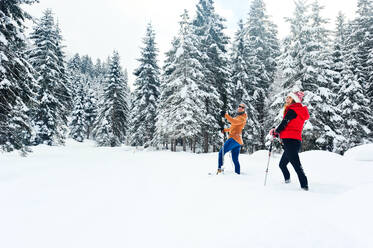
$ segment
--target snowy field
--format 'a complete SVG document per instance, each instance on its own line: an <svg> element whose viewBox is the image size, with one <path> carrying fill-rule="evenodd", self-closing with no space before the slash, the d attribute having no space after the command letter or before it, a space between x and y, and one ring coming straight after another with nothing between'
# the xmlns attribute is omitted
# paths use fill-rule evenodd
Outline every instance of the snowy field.
<svg viewBox="0 0 373 248"><path fill-rule="evenodd" d="M157 247L164 248L227 247L290 248L373 247L373 145L358 147L347 152L345 156L321 151L310 151L301 154L301 161L309 180L310 192L301 191L294 170L290 167L293 183L284 185L278 163L281 154L275 154L271 160L267 185L263 187L268 151L260 151L250 155L240 155L243 175L233 175L229 154L225 158L226 174L217 176L209 176L207 172L216 171L217 153L208 154L174 153L167 151L139 151L129 147L111 148L99 148L88 142L82 144L69 140L65 147L38 146L26 159L16 153L0 155L0 248L139 248Z"/></svg>

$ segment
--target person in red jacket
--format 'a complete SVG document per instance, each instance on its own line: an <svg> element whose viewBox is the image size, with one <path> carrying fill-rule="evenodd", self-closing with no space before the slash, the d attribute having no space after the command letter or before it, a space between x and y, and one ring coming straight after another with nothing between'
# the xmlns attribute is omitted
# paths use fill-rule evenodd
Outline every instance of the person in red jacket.
<svg viewBox="0 0 373 248"><path fill-rule="evenodd" d="M309 119L309 112L307 107L301 104L304 94L303 92L297 91L299 92L290 93L286 98L286 103L285 103L283 119L278 127L270 130L270 134L274 137L279 137L282 141L284 152L282 156L280 161L279 166L282 172L286 183L290 183L290 174L287 168L287 164L290 162L294 168L298 176L299 181L302 189L308 191L308 180L305 174L300 161L298 154L301 148L302 132L305 121Z"/></svg>

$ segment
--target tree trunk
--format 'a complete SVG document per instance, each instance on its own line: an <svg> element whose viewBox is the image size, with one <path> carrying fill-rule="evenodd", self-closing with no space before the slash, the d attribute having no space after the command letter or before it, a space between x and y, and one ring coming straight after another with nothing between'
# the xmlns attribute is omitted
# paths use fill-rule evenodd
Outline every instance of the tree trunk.
<svg viewBox="0 0 373 248"><path fill-rule="evenodd" d="M173 152L176 152L177 143L177 139L174 139L173 142Z"/></svg>
<svg viewBox="0 0 373 248"><path fill-rule="evenodd" d="M208 145L209 147L208 141L209 139L208 134L206 131L204 134L204 143L203 147L204 149L204 153L208 153Z"/></svg>

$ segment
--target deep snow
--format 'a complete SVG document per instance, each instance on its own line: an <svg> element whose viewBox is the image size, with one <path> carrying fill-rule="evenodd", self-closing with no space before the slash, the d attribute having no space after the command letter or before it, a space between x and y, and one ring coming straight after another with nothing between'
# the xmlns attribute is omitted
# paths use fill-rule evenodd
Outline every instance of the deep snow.
<svg viewBox="0 0 373 248"><path fill-rule="evenodd" d="M15 153L0 155L0 248L104 248L160 247L165 248L194 247L242 247L331 248L372 247L373 199L373 161L369 155L373 154L373 146L369 145L355 148L344 156L322 151L310 151L301 153L301 160L309 181L310 191L306 192L301 190L295 173L291 166L292 184L284 184L278 162L281 154L274 154L271 160L267 185L263 185L268 151L259 151L251 155L241 154L240 159L243 175L234 175L228 153L225 158L226 174L217 176L209 176L208 172L216 171L218 153L202 154L162 151L141 151L130 147L100 148L89 142L82 144L69 140L65 147L38 146L28 157L24 158Z"/></svg>

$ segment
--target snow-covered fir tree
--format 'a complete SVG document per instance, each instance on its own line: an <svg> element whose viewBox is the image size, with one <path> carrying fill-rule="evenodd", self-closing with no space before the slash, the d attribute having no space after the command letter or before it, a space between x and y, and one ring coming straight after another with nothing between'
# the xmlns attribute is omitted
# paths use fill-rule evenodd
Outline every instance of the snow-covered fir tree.
<svg viewBox="0 0 373 248"><path fill-rule="evenodd" d="M233 104L235 106L242 102L250 102L250 97L247 91L246 86L250 83L249 79L250 77L247 72L247 67L245 57L246 59L246 51L247 51L245 39L245 33L244 24L241 18L238 23L238 30L236 31L232 46L232 50L230 56L230 61L232 69L231 70L231 81L234 86L234 90L232 92L234 101Z"/></svg>
<svg viewBox="0 0 373 248"><path fill-rule="evenodd" d="M100 74L104 73L104 71L103 66L104 66L101 60L101 59L98 58L96 61L96 62L93 67L93 71L94 77L98 77Z"/></svg>
<svg viewBox="0 0 373 248"><path fill-rule="evenodd" d="M371 111L373 112L373 82L372 78L373 70L373 65L369 62L373 61L372 57L373 49L373 4L372 0L358 0L357 11L357 17L353 21L351 25L352 27L352 32L349 38L350 48L350 52L352 53L353 65L354 65L353 72L357 77L358 81L368 97L370 102ZM373 123L369 123L370 130L373 131ZM371 136L372 141L373 140L373 136Z"/></svg>
<svg viewBox="0 0 373 248"><path fill-rule="evenodd" d="M51 10L46 10L43 16L38 22L33 31L30 38L33 40L33 46L29 54L29 58L32 65L37 72L37 80L40 88L39 89L37 98L41 105L33 112L33 119L36 130L36 136L33 142L35 144L42 144L55 145L64 143L67 121L67 109L68 103L65 102L71 97L67 84L67 79L64 60L61 45L61 37L58 29L55 24L53 15Z"/></svg>
<svg viewBox="0 0 373 248"><path fill-rule="evenodd" d="M359 43L357 39L364 37L365 34L361 34L362 31L358 28L364 26L357 24L363 20L358 17L357 19L344 26L344 38L342 43L341 41L342 67L340 74L338 101L338 106L342 113L343 120L340 124L345 140L344 142L340 142L337 152L342 153L348 149L357 145L363 144L371 141L372 130L370 126L373 121L370 108L369 107L370 99L367 90L366 92L367 82L363 81L364 75L364 70L361 70L362 56L365 56L360 54L363 47L364 40ZM367 6L360 1L359 7ZM364 7L365 11L360 10L358 13L364 13L368 10ZM339 32L337 34L337 40L341 40Z"/></svg>
<svg viewBox="0 0 373 248"><path fill-rule="evenodd" d="M72 58L68 60L67 64L67 68L71 71L79 71L80 73L81 69L81 63L82 65L81 59L79 53L76 53Z"/></svg>
<svg viewBox="0 0 373 248"><path fill-rule="evenodd" d="M78 77L80 77L81 73L80 74L81 60L80 56L77 52L76 54L68 60L66 64L69 76L72 86L76 85L75 84L75 81L78 81ZM77 76L77 80L74 80L74 76Z"/></svg>
<svg viewBox="0 0 373 248"><path fill-rule="evenodd" d="M105 76L99 72L95 70L95 68L92 69L93 71L84 70L84 66L80 57L79 54L75 54L68 62L68 68L73 91L74 99L79 98L79 92L83 90L83 94L84 98L82 102L84 102L83 108L84 110L84 126L85 132L84 137L88 139L91 138L91 133L97 114L97 107L96 105L98 97L97 82L97 78ZM90 56L84 56L86 61L91 61ZM70 125L70 129L74 127ZM82 85L83 89L80 89Z"/></svg>
<svg viewBox="0 0 373 248"><path fill-rule="evenodd" d="M128 127L128 115L129 111L128 104L128 89L127 82L120 65L120 58L118 53L114 52L110 61L108 73L106 77L105 85L103 94L100 100L98 113L94 129L93 128L94 137L98 146L110 146L112 147L121 145L125 142L126 134Z"/></svg>
<svg viewBox="0 0 373 248"><path fill-rule="evenodd" d="M344 138L342 142L338 142L335 151L341 153L355 146L370 142L368 138L371 131L368 126L372 121L372 116L369 107L369 99L366 95L364 90L357 79L357 76L353 74L352 70L353 66L346 62L341 73L340 83L341 87L338 95L339 109L341 110L342 120L340 127Z"/></svg>
<svg viewBox="0 0 373 248"><path fill-rule="evenodd" d="M204 122L205 115L202 101L203 93L198 86L203 77L202 66L196 58L201 55L195 45L197 44L195 35L193 34L189 17L188 12L185 10L181 17L179 33L172 43L172 49L165 55L167 56L163 70L164 74L162 77L160 103L158 110L156 128L156 137L158 144L162 144L171 142L171 150L175 151L176 144L178 140L182 141L184 152L186 149L188 143L192 150L196 151L196 143L199 142L200 129Z"/></svg>
<svg viewBox="0 0 373 248"><path fill-rule="evenodd" d="M248 120L246 125L243 131L242 137L244 142L244 146L242 149L245 151L250 150L252 153L254 146L259 146L259 141L254 139L254 137L260 137L258 130L254 127L258 126L257 119L257 112L251 104L251 97L248 92L248 87L251 83L247 68L249 67L246 60L247 55L246 38L246 32L243 21L241 19L238 24L238 29L235 35L232 48L231 57L231 81L234 87L232 94L234 100L233 102L233 106L237 106L241 103L245 103L247 107L246 111L248 115Z"/></svg>
<svg viewBox="0 0 373 248"><path fill-rule="evenodd" d="M343 153L345 150L347 141L345 133L346 133L345 128L346 127L345 123L344 114L343 115L344 110L340 107L344 97L340 96L340 92L343 82L349 81L353 76L352 72L348 68L347 62L346 39L346 27L345 16L339 11L336 21L336 25L333 45L332 56L332 60L331 69L336 73L334 73L332 90L336 97L337 97L334 101L340 114L343 120L335 124L337 131L343 135L338 137L340 138L334 140L334 151L338 153Z"/></svg>
<svg viewBox="0 0 373 248"><path fill-rule="evenodd" d="M171 149L173 152L173 145L175 141L169 136L169 131L166 119L170 114L169 112L172 107L167 106L166 100L173 94L174 90L170 87L169 88L167 84L169 76L176 70L172 63L175 59L176 50L180 45L180 40L173 38L175 39L171 42L172 48L165 53L166 58L164 62L163 73L160 77L160 95L158 100L158 104L156 118L156 127L154 136L152 141L152 145L157 146L162 146L167 149L169 148L169 143L171 143Z"/></svg>
<svg viewBox="0 0 373 248"><path fill-rule="evenodd" d="M82 77L81 68L81 59L79 54L77 52L67 63L67 68L68 72L69 80L71 83L72 90L72 94L74 95L76 90L75 87L79 85L80 85L81 77Z"/></svg>
<svg viewBox="0 0 373 248"><path fill-rule="evenodd" d="M130 135L130 144L133 146L141 146L143 145L148 146L154 137L158 99L160 95L159 86L160 88L160 70L157 61L158 50L156 46L155 37L155 33L151 24L149 23L146 30L146 34L143 40L144 47L141 50L141 56L138 60L140 63L139 67L135 70L134 74L136 77L134 84L135 88L134 92L133 107L131 113L132 114L131 119L132 121Z"/></svg>
<svg viewBox="0 0 373 248"><path fill-rule="evenodd" d="M252 99L251 103L255 110L256 121L253 128L256 130L251 142L255 150L264 148L265 138L269 127L265 125L267 109L265 105L266 99L268 94L269 86L273 83L276 69L276 59L279 55L279 42L277 38L277 28L268 18L263 0L254 0L251 4L249 13L249 17L246 24L246 54L245 58L247 67L246 70L249 76L249 83L245 86Z"/></svg>
<svg viewBox="0 0 373 248"><path fill-rule="evenodd" d="M90 89L94 92L96 93L96 98L97 100L99 96L103 94L103 91L105 83L105 76L108 72L108 70L109 58L106 62L102 62L99 58L96 62L96 63L93 68L93 73L94 75L92 83L90 85Z"/></svg>
<svg viewBox="0 0 373 248"><path fill-rule="evenodd" d="M30 18L28 14L21 8L21 4L31 4L37 1L25 0L17 1L1 1L0 6L0 149L6 151L20 150L25 153L28 149L27 146L30 142L32 134L32 125L29 116L30 109L36 108L37 104L35 92L38 87L34 76L34 72L25 55L26 45L26 40L24 32L24 21Z"/></svg>
<svg viewBox="0 0 373 248"><path fill-rule="evenodd" d="M71 113L73 101L72 96L72 83L68 75L68 71L67 67L66 56L63 50L64 47L62 43L63 39L58 23L56 25L56 53L58 64L59 77L60 83L59 83L55 93L57 97L63 105L65 112L61 114L65 119L66 123L67 121L66 117Z"/></svg>
<svg viewBox="0 0 373 248"><path fill-rule="evenodd" d="M306 61L309 66L309 74L315 79L312 80L306 80L312 83L313 80L318 84L317 96L313 99L310 99L309 104L314 108L309 108L315 113L311 115L310 121L318 127L312 135L317 137L316 141L318 149L333 151L337 149L336 144L337 141L344 141L343 134L340 132L339 125L342 119L338 108L336 107L338 103L337 96L333 91L336 87L334 79L338 73L334 72L332 67L333 61L330 38L330 31L326 29L325 25L329 22L321 16L321 11L325 8L319 4L318 0L315 0L311 6L311 30L310 34L311 40L309 50L309 63ZM322 100L320 101L319 96ZM315 71L310 70L315 69Z"/></svg>
<svg viewBox="0 0 373 248"><path fill-rule="evenodd" d="M80 142L81 142L85 139L86 133L85 116L86 118L85 109L85 97L84 86L82 82L78 81L77 83L74 101L74 107L72 112L72 116L70 124L70 136L74 139Z"/></svg>
<svg viewBox="0 0 373 248"><path fill-rule="evenodd" d="M284 52L280 58L281 68L283 70L285 79L283 85L284 90L282 96L285 96L289 91L302 90L306 94L303 103L308 106L310 113L310 120L306 123L303 135L304 139L303 146L306 149L320 149L333 151L335 147L334 140L340 138L337 128L337 123L342 120L335 105L335 101L336 97L330 89L333 85L334 74L330 67L331 59L329 49L329 34L325 26L326 21L320 15L321 8L317 1L312 4L311 15L308 11L310 6L306 4L306 1L301 0L296 2L296 7L293 18L287 18L291 25L291 34L285 41L285 45Z"/></svg>
<svg viewBox="0 0 373 248"><path fill-rule="evenodd" d="M85 117L84 121L85 121L86 138L89 139L92 137L92 129L93 131L95 121L97 117L97 110L98 112L97 106L97 102L98 100L96 92L94 87L92 87L92 83L86 83L85 86L84 90L85 94L85 103L84 107Z"/></svg>
<svg viewBox="0 0 373 248"><path fill-rule="evenodd" d="M81 72L90 76L91 77L93 77L95 73L94 66L92 60L89 55L83 55L81 59Z"/></svg>
<svg viewBox="0 0 373 248"><path fill-rule="evenodd" d="M333 89L334 93L338 93L340 89L340 81L341 73L344 67L345 67L344 62L345 64L344 55L344 49L346 49L346 30L345 32L346 26L345 17L340 11L336 19L336 25L335 36L333 45L332 62L332 70L336 72L335 74L334 81L334 85Z"/></svg>
<svg viewBox="0 0 373 248"><path fill-rule="evenodd" d="M204 101L205 123L209 123L202 127L203 147L203 152L208 152L211 144L216 151L221 145L221 140L218 129L223 126L219 112L222 110L229 110L229 106L232 93L233 87L230 81L230 69L228 65L229 59L227 51L228 38L224 33L225 28L224 23L225 19L221 17L216 13L213 0L200 0L197 5L197 11L195 19L193 21L193 32L198 38L198 43L197 48L201 53L201 57L197 58L202 66L204 75L203 79L200 83L200 88L204 93L202 100Z"/></svg>

